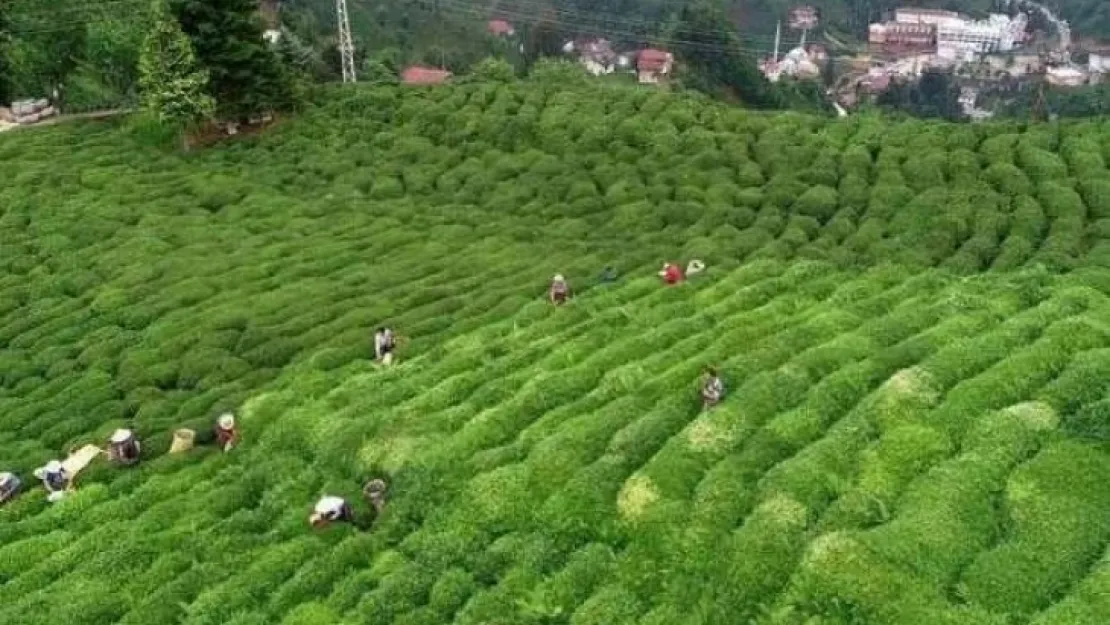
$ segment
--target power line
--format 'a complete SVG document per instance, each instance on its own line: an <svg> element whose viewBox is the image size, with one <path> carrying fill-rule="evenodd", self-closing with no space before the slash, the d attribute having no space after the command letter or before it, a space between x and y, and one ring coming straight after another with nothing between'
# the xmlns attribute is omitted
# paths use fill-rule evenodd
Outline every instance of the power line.
<svg viewBox="0 0 1110 625"><path fill-rule="evenodd" d="M629 30L610 27L590 29L600 35L606 35L644 41L648 40L663 45L680 46L689 49L695 49L713 52L731 52L750 57L761 57L768 55L768 50L749 47L738 44L718 44L658 35L653 36L645 33ZM440 0L440 6L456 13L480 19L488 18L488 13L483 9L458 0ZM534 16L512 10L498 9L497 14L513 18L528 19ZM571 17L581 18L583 14L573 14L565 11L561 14ZM622 20L613 19L612 23L621 24Z"/></svg>
<svg viewBox="0 0 1110 625"><path fill-rule="evenodd" d="M130 9L137 9L145 3L134 0L108 0L95 5L95 10L87 10L88 6L70 7L56 11L51 11L49 16L39 16L28 13L16 14L12 20L13 24L8 33L16 36L64 32L78 27L114 21L125 21L133 18L134 13L121 13L117 15L106 15L102 8L120 6Z"/></svg>
<svg viewBox="0 0 1110 625"><path fill-rule="evenodd" d="M440 0L436 5L442 7L446 6L456 13L466 14L481 20L499 17L506 17L523 20L532 20L547 14L557 17L565 24L589 24L584 30L601 34L625 34L633 38L642 39L657 31L660 22L625 17L612 14L606 14L551 7L536 0L517 0L508 8L500 7L491 11L485 7L461 0ZM753 37L743 37L740 43L771 47L771 39ZM689 30L690 35L718 36L721 31ZM370 8L370 4L364 3L363 8ZM605 24L612 24L618 27L606 27ZM407 4L424 4L418 1Z"/></svg>

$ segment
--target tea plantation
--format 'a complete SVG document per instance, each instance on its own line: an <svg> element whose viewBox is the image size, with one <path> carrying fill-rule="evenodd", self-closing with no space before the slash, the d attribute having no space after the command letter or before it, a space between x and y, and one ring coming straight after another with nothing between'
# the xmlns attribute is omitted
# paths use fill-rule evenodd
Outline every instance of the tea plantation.
<svg viewBox="0 0 1110 625"><path fill-rule="evenodd" d="M418 90L383 88L332 92L326 103L259 136L186 154L155 146L130 120L7 132L0 145L0 469L18 471L32 487L0 510L0 624L65 625L1104 625L1110 613L1110 121L1054 125L962 125L756 114L691 98L629 88L570 89L521 83ZM101 443L121 424L135 428L144 443L144 463L120 470L99 461L80 475L75 494L49 505L29 472L81 443ZM371 532L340 525L314 532L305 521L320 494L342 494L363 514L362 480L382 473L391 479L391 501ZM175 427L207 430L222 410L236 410L245 439L233 452L166 453ZM382 369L371 362L371 333L383 323L405 337L397 365ZM718 408L702 413L697 378L705 364L719 364L729 393ZM664 288L655 275L663 259L709 265L685 285ZM543 301L552 274L565 273L577 296L561 310ZM622 273L613 284L595 279L607 263Z"/></svg>

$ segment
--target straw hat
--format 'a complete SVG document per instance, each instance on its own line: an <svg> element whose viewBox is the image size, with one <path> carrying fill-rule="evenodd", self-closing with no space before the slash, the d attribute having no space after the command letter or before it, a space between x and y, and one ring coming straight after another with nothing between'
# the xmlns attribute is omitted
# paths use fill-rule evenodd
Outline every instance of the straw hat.
<svg viewBox="0 0 1110 625"><path fill-rule="evenodd" d="M225 413L219 417L218 422L219 427L223 429L228 430L233 428L235 424L234 416L230 413Z"/></svg>
<svg viewBox="0 0 1110 625"><path fill-rule="evenodd" d="M556 274L553 279L554 282L564 282L565 280L563 275L561 274Z"/></svg>
<svg viewBox="0 0 1110 625"><path fill-rule="evenodd" d="M118 429L111 435L110 442L118 444L126 442L131 436L131 431L127 429Z"/></svg>
<svg viewBox="0 0 1110 625"><path fill-rule="evenodd" d="M45 473L57 473L63 471L63 466L60 461L54 460L50 460L45 466Z"/></svg>

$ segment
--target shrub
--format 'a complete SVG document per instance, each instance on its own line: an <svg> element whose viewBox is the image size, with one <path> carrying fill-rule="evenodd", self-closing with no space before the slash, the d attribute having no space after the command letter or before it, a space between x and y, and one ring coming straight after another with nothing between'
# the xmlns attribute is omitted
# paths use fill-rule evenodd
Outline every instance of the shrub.
<svg viewBox="0 0 1110 625"><path fill-rule="evenodd" d="M838 197L836 190L826 186L819 185L811 187L798 197L793 208L804 215L816 218L823 223L831 219L836 212Z"/></svg>

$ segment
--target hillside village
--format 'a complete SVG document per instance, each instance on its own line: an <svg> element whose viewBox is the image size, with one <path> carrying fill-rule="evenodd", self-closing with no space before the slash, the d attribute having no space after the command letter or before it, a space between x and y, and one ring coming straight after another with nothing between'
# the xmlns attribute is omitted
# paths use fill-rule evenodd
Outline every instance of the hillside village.
<svg viewBox="0 0 1110 625"><path fill-rule="evenodd" d="M657 85L664 82L671 74L674 64L674 54L666 50L645 47L628 50L616 51L610 41L604 38L583 38L567 41L562 47L562 53L569 58L576 59L588 74L596 77L618 73L634 74L638 83ZM420 85L438 84L448 81L453 73L443 69L413 64L401 72L401 80L403 84ZM487 30L490 35L496 37L511 38L517 33L511 23L500 18L488 21Z"/></svg>
<svg viewBox="0 0 1110 625"><path fill-rule="evenodd" d="M812 36L820 28L820 12L812 6L793 7L785 25L780 23L773 49L757 63L767 80L818 80L828 85L828 97L842 115L888 90L894 83L916 82L926 71L951 72L960 84L960 104L964 114L975 121L991 117L994 112L976 107L982 93L997 89L1014 89L1023 84L1039 83L1061 89L1101 83L1110 71L1110 45L1095 41L1073 42L1068 23L1059 19L1046 7L1024 0L1006 0L1007 13L994 13L978 18L948 10L901 7L868 27L866 43L854 47L828 35ZM623 47L603 37L568 40L561 49L564 56L577 61L590 76L631 75L641 84L664 85L678 72L672 50L648 47ZM451 79L451 72L427 66L411 66L402 73L402 82L413 84L437 84ZM494 37L513 38L517 31L506 19L494 19L487 23L487 32Z"/></svg>

